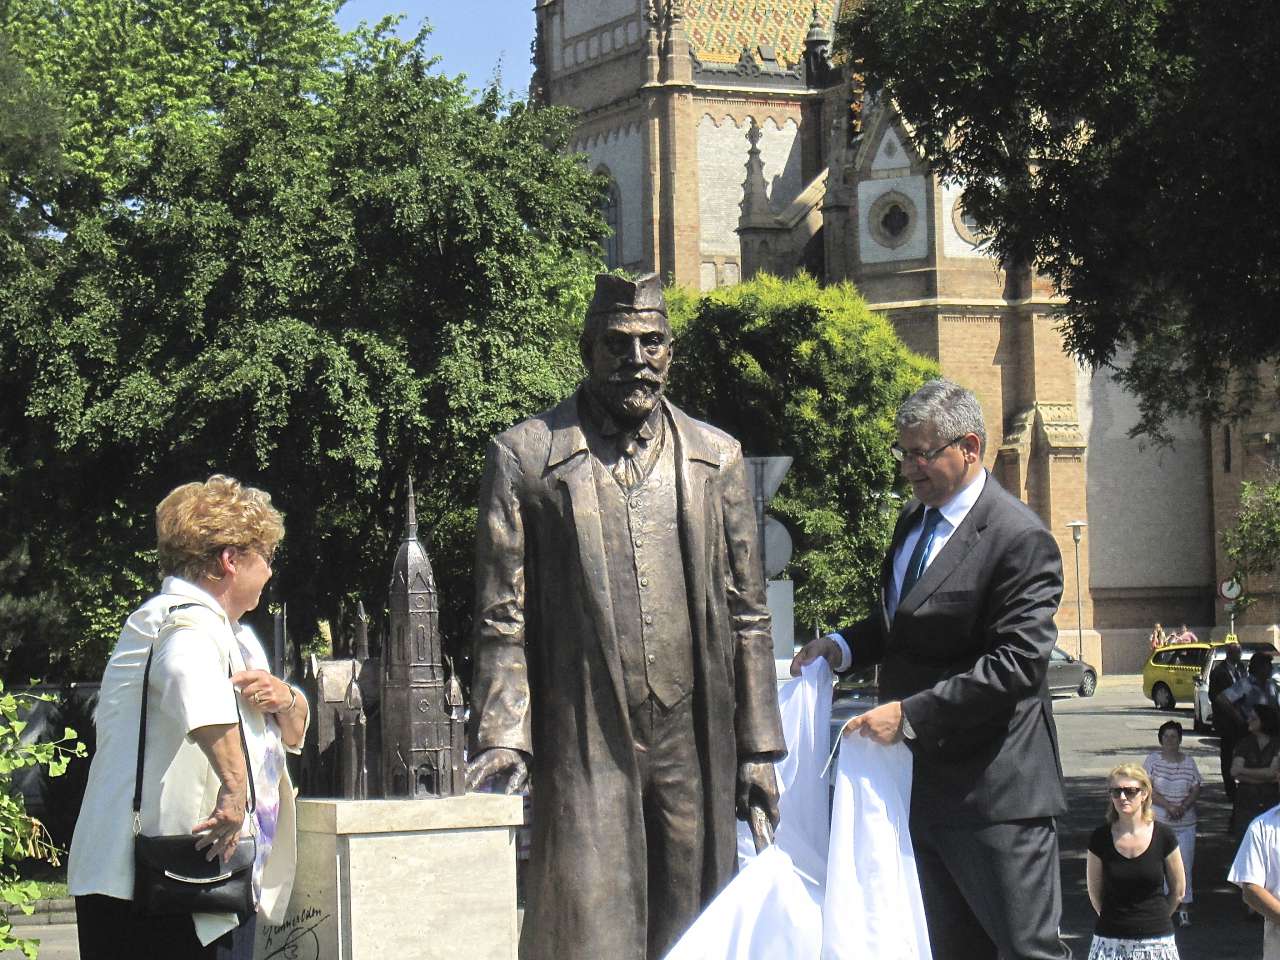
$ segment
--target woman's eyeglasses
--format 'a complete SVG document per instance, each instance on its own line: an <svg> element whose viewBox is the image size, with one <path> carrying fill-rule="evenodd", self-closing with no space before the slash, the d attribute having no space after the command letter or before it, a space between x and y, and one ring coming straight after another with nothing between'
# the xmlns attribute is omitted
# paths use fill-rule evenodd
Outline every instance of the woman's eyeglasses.
<svg viewBox="0 0 1280 960"><path fill-rule="evenodd" d="M1138 787L1110 787L1109 792L1111 799L1118 799L1122 798L1129 799L1135 799L1142 794L1144 788Z"/></svg>
<svg viewBox="0 0 1280 960"><path fill-rule="evenodd" d="M276 547L268 549L258 545L250 545L239 549L255 553L264 560L268 567L273 565L274 559L277 551Z"/></svg>

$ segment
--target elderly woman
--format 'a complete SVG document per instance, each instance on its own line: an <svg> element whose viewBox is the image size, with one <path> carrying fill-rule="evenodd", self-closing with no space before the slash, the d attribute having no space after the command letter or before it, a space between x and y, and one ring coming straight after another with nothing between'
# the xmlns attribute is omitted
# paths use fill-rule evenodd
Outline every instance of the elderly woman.
<svg viewBox="0 0 1280 960"><path fill-rule="evenodd" d="M1203 780L1193 758L1181 750L1184 732L1180 723L1170 720L1159 726L1158 739L1161 749L1148 755L1142 764L1152 780L1153 809L1157 821L1167 825L1176 835L1184 866L1185 892L1177 914L1178 926L1189 926L1191 922L1189 910L1193 900L1193 871L1197 821L1197 803Z"/></svg>
<svg viewBox="0 0 1280 960"><path fill-rule="evenodd" d="M132 910L134 876L132 811L144 666L151 655L141 832L146 835L188 834L208 859L229 858L242 835L257 835L253 888L258 912L278 923L288 903L295 868L294 794L285 765L285 752L300 749L309 719L307 703L297 690L270 674L264 648L240 617L256 608L284 528L268 494L217 474L205 482L180 485L159 504L156 513L159 563L165 576L160 592L128 617L104 674L95 719L98 743L70 853L68 884L76 905L81 960L138 958L250 960L257 915L195 914L173 917L138 916ZM247 815L249 776L253 779L256 807Z"/></svg>
<svg viewBox="0 0 1280 960"><path fill-rule="evenodd" d="M1173 934L1172 915L1184 892L1184 871L1176 836L1169 827L1156 821L1152 812L1152 785L1144 767L1128 763L1112 769L1108 779L1109 799L1105 823L1095 830L1090 839L1087 857L1087 891L1098 918L1088 960L1178 960L1179 955Z"/></svg>

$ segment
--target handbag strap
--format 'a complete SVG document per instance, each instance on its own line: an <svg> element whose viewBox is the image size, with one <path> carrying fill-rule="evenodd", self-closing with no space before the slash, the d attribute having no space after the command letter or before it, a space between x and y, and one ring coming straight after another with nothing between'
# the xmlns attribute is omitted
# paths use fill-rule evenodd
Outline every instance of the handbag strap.
<svg viewBox="0 0 1280 960"><path fill-rule="evenodd" d="M140 833L140 813L142 794L149 693L149 675L154 653L154 643L149 652L144 671L140 711L135 787L132 805L135 835ZM252 814L256 809L256 793L250 756L237 697L233 694L237 715L237 724L245 760L250 795L247 813ZM169 613L200 604L190 603L170 607ZM230 664L228 664L228 679L232 676Z"/></svg>

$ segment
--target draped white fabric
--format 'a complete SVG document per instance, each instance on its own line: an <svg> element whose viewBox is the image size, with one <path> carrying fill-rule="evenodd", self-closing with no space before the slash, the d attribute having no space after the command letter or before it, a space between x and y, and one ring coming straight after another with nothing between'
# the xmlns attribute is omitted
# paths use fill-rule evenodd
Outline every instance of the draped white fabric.
<svg viewBox="0 0 1280 960"><path fill-rule="evenodd" d="M776 960L779 956L801 960L929 960L929 949L908 827L912 759L906 746L882 747L860 737L842 739L830 825L828 829L829 780L821 775L829 747L832 685L829 666L820 657L797 678L782 686L779 697L789 757L777 765L781 818L775 844L757 857L746 824L739 824L740 873L705 910L667 956L666 960Z"/></svg>
<svg viewBox="0 0 1280 960"><path fill-rule="evenodd" d="M668 954L666 960L758 960L786 958L817 958L821 955L823 934L823 885L797 871L789 855L775 843L750 862L706 909Z"/></svg>
<svg viewBox="0 0 1280 960"><path fill-rule="evenodd" d="M829 777L823 778L823 766L830 748L830 721L832 702L832 673L825 659L820 657L804 669L802 676L784 684L779 691L779 703L788 754L775 768L780 794L780 822L776 838L777 845L789 854L810 862L823 860L828 840L829 794ZM749 826L739 820L738 827L739 866L743 867L756 856Z"/></svg>
<svg viewBox="0 0 1280 960"><path fill-rule="evenodd" d="M912 759L909 749L901 743L886 747L858 735L842 738L833 805L824 912L823 960L852 960L869 957L878 960L920 960L931 956L914 855L909 830Z"/></svg>

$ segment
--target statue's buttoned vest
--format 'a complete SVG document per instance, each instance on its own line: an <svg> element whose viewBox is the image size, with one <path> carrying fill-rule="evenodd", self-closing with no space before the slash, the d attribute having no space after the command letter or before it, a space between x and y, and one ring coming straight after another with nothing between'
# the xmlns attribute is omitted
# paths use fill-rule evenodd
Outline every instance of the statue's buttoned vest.
<svg viewBox="0 0 1280 960"><path fill-rule="evenodd" d="M632 710L652 696L666 708L680 703L693 689L693 651L678 518L675 450L669 423L653 440L662 445L656 460L642 481L627 491L600 458L593 458L593 470L598 497L608 577L628 705Z"/></svg>

